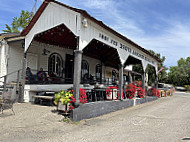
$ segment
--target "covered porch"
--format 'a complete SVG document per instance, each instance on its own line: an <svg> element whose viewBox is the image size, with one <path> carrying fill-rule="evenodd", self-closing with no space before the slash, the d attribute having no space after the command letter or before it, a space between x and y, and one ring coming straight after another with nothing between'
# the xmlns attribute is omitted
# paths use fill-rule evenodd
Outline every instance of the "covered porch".
<svg viewBox="0 0 190 142"><path fill-rule="evenodd" d="M30 48L25 52L26 60L26 66L30 68L31 76L28 75L26 69L26 84L73 84L74 70L74 59L75 51L77 47L77 37L63 24L60 25L55 27L38 34L34 38L31 43ZM93 39L82 51L81 76L80 84L88 84L93 85L97 83L102 84L109 85L116 84L116 81L118 81L118 71L120 62L120 58L116 49L107 45L99 40ZM44 76L39 76L38 73L42 67ZM127 76L132 71L130 70L124 70L125 76ZM30 55L29 57L26 55Z"/></svg>
<svg viewBox="0 0 190 142"><path fill-rule="evenodd" d="M33 96L41 92L58 92L61 90L65 90L73 88L74 75L75 53L77 45L77 37L63 24L60 25L35 35L29 47L25 53L25 66L26 72L25 76L24 101L26 102L31 101ZM119 70L121 66L120 58L117 49L114 48L104 43L99 40L93 39L81 52L81 66L78 66L77 72L79 70L81 71L78 72L80 84L79 88L83 88L88 91L88 102L93 101L106 100L106 88L112 86L119 86ZM130 70L128 65L137 63L133 61L127 60L124 67L122 65L123 75L123 84L127 85L128 84L133 82L136 75L141 76L143 75L132 71L132 67ZM28 74L28 68L30 68L31 75ZM39 76L39 72L43 72L43 76ZM126 65L128 68L125 69ZM39 70L43 69L43 71ZM78 62L79 60L75 61Z"/></svg>

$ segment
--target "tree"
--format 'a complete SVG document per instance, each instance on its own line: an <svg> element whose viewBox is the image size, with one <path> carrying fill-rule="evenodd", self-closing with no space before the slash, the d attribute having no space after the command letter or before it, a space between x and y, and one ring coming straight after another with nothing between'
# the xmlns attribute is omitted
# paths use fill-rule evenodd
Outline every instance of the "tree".
<svg viewBox="0 0 190 142"><path fill-rule="evenodd" d="M4 24L6 25L6 29L1 31L4 31L2 32L8 33L12 33L19 32L27 26L31 20L34 15L34 13L32 12L22 10L20 14L20 17L19 18L15 17L14 16L13 20L11 24L11 28L8 24Z"/></svg>
<svg viewBox="0 0 190 142"><path fill-rule="evenodd" d="M185 59L183 58L179 59L177 63L177 66L171 66L170 68L170 72L168 74L168 78L170 82L174 84L179 86L190 85L190 57L189 57Z"/></svg>
<svg viewBox="0 0 190 142"><path fill-rule="evenodd" d="M161 62L158 66L158 70L160 70L163 66L164 68L158 75L158 82L163 82L163 83L167 82L167 71L166 73L167 68L164 66L165 56L161 56L160 53L156 53L152 50L149 50L149 52L153 55L157 57L161 60ZM154 67L153 67L150 65L148 65L145 72L148 73L148 84L151 85L153 84L155 80L156 74ZM134 71L141 73L143 73L142 65L134 65L133 68Z"/></svg>

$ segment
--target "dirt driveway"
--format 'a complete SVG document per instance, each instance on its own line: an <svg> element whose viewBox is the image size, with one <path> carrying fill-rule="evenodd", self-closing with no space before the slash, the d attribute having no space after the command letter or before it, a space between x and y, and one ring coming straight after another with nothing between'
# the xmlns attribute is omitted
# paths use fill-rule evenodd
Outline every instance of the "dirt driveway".
<svg viewBox="0 0 190 142"><path fill-rule="evenodd" d="M13 116L11 110L6 110L3 115L0 113L0 142L56 142L61 141L68 142L102 142L106 141L111 142L134 142L165 141L184 141L190 140L190 95L180 94L172 97L162 98L156 101L125 109L120 111L115 112L99 117L87 120L84 120L76 124L69 124L61 121L63 117L62 116L52 112L55 108L46 106L33 105L29 103L19 104L15 104L14 108L15 112Z"/></svg>

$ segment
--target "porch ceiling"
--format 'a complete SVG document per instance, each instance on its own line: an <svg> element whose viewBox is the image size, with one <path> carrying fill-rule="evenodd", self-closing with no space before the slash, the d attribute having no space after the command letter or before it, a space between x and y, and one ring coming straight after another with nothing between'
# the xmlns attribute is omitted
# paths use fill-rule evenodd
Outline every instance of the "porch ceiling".
<svg viewBox="0 0 190 142"><path fill-rule="evenodd" d="M125 66L129 65L142 64L141 61L131 56L129 56L124 65Z"/></svg>
<svg viewBox="0 0 190 142"><path fill-rule="evenodd" d="M83 54L90 57L101 60L106 66L110 66L118 69L118 65L120 64L120 59L118 54L117 49L111 47L101 42L94 39L87 45L87 47L83 49Z"/></svg>
<svg viewBox="0 0 190 142"><path fill-rule="evenodd" d="M63 48L76 49L77 43L77 39L75 35L63 24L62 24L58 26L43 32L38 34L34 37L34 40L40 42L52 45L63 47Z"/></svg>

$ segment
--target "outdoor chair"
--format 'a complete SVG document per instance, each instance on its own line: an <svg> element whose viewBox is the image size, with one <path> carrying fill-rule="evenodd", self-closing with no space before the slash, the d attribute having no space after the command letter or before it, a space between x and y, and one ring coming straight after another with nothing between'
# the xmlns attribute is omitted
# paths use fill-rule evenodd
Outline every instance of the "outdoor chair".
<svg viewBox="0 0 190 142"><path fill-rule="evenodd" d="M15 101L15 99L14 101L11 97L11 92L4 92L2 96L2 99L0 101L0 110L3 115L3 111L7 109L11 109L14 115L15 113L13 109L13 105Z"/></svg>

